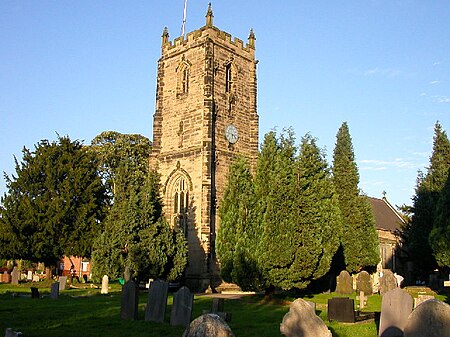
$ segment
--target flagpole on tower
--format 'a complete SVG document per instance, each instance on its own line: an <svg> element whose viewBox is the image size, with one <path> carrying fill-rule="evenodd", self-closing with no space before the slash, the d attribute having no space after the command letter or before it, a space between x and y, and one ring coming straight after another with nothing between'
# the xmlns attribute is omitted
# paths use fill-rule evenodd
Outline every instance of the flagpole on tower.
<svg viewBox="0 0 450 337"><path fill-rule="evenodd" d="M181 36L184 36L185 34L186 15L187 13L187 0L184 0L184 5L183 16L183 20L181 30Z"/></svg>

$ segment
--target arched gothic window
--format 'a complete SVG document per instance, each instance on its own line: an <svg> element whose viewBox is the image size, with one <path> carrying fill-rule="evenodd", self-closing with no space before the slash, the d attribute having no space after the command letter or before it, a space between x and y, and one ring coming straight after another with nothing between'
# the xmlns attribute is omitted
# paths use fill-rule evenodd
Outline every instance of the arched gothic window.
<svg viewBox="0 0 450 337"><path fill-rule="evenodd" d="M184 61L177 67L177 94L178 96L187 94L189 90L190 65L188 62Z"/></svg>
<svg viewBox="0 0 450 337"><path fill-rule="evenodd" d="M184 178L180 177L175 183L173 191L173 221L174 226L179 226L187 236L187 218L189 202L189 196L188 185Z"/></svg>
<svg viewBox="0 0 450 337"><path fill-rule="evenodd" d="M233 84L232 63L228 63L225 68L225 90L227 93L231 93Z"/></svg>

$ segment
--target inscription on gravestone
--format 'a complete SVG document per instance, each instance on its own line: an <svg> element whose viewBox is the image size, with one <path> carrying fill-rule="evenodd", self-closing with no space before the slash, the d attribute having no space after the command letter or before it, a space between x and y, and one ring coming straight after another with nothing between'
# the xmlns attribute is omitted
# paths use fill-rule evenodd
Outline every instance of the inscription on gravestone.
<svg viewBox="0 0 450 337"><path fill-rule="evenodd" d="M382 298L381 313L380 319L379 334L380 337L392 337L403 336L403 332L407 319L413 308L413 299L407 292L399 288L396 288L384 294Z"/></svg>
<svg viewBox="0 0 450 337"><path fill-rule="evenodd" d="M121 310L121 318L125 320L137 320L138 316L138 292L139 290L138 285L134 281L130 280L122 287Z"/></svg>
<svg viewBox="0 0 450 337"><path fill-rule="evenodd" d="M167 282L161 280L157 280L152 282L148 295L147 306L145 312L145 320L148 321L158 322L159 323L164 322L164 318L167 304L168 286Z"/></svg>
<svg viewBox="0 0 450 337"><path fill-rule="evenodd" d="M193 300L194 296L186 286L184 286L175 293L171 313L170 324L174 326L183 326L185 327L189 325L191 321L193 305Z"/></svg>

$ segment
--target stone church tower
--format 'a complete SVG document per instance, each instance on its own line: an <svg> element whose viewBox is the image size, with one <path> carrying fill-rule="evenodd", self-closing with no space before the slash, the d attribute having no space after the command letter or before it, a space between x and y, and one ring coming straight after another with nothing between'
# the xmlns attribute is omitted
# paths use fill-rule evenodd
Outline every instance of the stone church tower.
<svg viewBox="0 0 450 337"><path fill-rule="evenodd" d="M157 168L161 175L164 203L164 212L171 225L181 228L184 232L188 241L189 261L185 276L187 284L192 287L205 288L212 279L217 279L218 269L214 251L216 234L219 227L218 209L222 198L230 165L237 156L246 156L254 166L258 151L258 137L257 90L255 50L255 36L251 30L246 45L238 38L231 39L231 35L213 26L213 13L210 5L207 12L205 26L171 42L166 27L162 36L162 55L158 62L156 98L156 109L153 119L153 148L150 157L150 165Z"/></svg>

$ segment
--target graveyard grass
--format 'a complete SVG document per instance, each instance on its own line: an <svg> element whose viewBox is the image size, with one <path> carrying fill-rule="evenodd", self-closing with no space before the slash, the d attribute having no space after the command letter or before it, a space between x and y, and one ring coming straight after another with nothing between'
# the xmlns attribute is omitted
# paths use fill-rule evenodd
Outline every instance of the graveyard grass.
<svg viewBox="0 0 450 337"><path fill-rule="evenodd" d="M43 336L50 337L64 337L81 336L87 337L102 336L121 337L125 336L148 337L154 336L181 337L184 330L182 327L172 327L169 323L173 294L169 294L165 323L160 324L144 321L144 308L147 301L147 291L141 291L139 301L139 321L125 321L120 319L121 286L117 283L110 283L110 294L101 296L99 288L69 289L61 292L57 301L49 298L49 284L40 286L39 293L45 297L39 300L31 299L30 286L35 286L29 283L16 286L5 284L0 284L0 335L7 328L22 332L24 336L31 337ZM265 337L282 336L278 330L283 317L289 311L289 305L295 298L284 294L274 296L268 299L261 295L245 296L239 299L225 299L225 311L232 314L232 319L229 324L236 337ZM334 337L349 337L353 336L370 337L377 337L377 323L373 320L365 323L349 324L327 321L326 305L328 298L340 296L334 293L305 295L303 299L316 302L316 311L319 316L328 326ZM193 318L198 317L203 311L211 308L212 297L195 296ZM380 311L382 298L378 295L368 296L367 311ZM437 297L449 303L449 294Z"/></svg>

